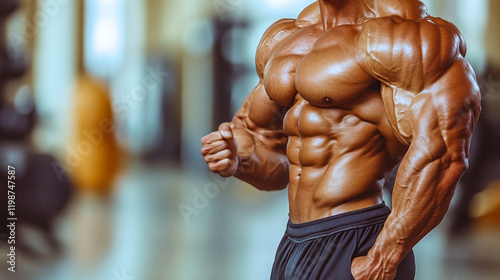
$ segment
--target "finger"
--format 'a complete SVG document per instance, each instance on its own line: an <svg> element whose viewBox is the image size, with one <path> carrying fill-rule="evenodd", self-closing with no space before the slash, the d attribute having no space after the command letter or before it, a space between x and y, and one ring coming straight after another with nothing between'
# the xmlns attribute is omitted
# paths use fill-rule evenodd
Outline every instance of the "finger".
<svg viewBox="0 0 500 280"><path fill-rule="evenodd" d="M233 137L232 129L231 128L229 124L225 123L224 123L220 125L218 130L221 135L224 139L232 139Z"/></svg>
<svg viewBox="0 0 500 280"><path fill-rule="evenodd" d="M209 154L205 156L204 157L205 161L208 162L216 162L220 161L224 159L229 159L231 155L231 151L229 149L225 149L223 150L218 152L214 154Z"/></svg>
<svg viewBox="0 0 500 280"><path fill-rule="evenodd" d="M209 144L215 142L215 141L224 140L224 139L220 133L219 131L215 131L201 138L201 143L204 144Z"/></svg>
<svg viewBox="0 0 500 280"><path fill-rule="evenodd" d="M219 173L225 172L230 166L230 159L226 158L216 162L210 162L208 165L211 171Z"/></svg>
<svg viewBox="0 0 500 280"><path fill-rule="evenodd" d="M205 156L206 155L211 154L215 154L225 149L228 149L229 147L228 143L224 140L220 140L209 144L203 144L201 151L201 154Z"/></svg>
<svg viewBox="0 0 500 280"><path fill-rule="evenodd" d="M226 124L222 124L219 128L219 131L221 135L226 141L229 147L229 149L231 152L231 156L232 158L236 157L237 153L237 144L234 138L234 136L232 130L230 126Z"/></svg>

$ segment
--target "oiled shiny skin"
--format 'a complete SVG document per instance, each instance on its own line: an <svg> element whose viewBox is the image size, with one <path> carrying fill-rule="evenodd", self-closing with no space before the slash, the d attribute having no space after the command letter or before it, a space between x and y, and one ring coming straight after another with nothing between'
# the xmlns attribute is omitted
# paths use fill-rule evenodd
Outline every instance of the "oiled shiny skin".
<svg viewBox="0 0 500 280"><path fill-rule="evenodd" d="M316 24L296 32L295 37L284 42L274 50L280 61L286 61L289 51L293 60L297 53L292 46L298 41L305 40L300 45L314 45L302 58L292 73L279 71L279 66L273 66L275 55L271 56L267 70L279 72L278 78L274 73L268 77L264 71L264 83L268 79L287 81L294 80L297 93L290 91L271 90L267 92L272 99L281 101L293 97L293 104L286 114L284 121L284 130L288 136L287 155L290 162L289 194L290 218L295 223L305 222L373 205L382 202L382 188L383 180L401 158L406 149L397 139L385 114L379 82L365 74L356 59L356 40L359 36L361 28L357 26L339 26L322 33L322 24Z"/></svg>
<svg viewBox="0 0 500 280"><path fill-rule="evenodd" d="M422 2L414 0L321 0L306 8L297 19L280 19L266 31L257 49L256 64L260 82L250 93L233 120L202 139L202 153L211 170L223 176L234 176L263 190L278 190L288 187L291 222L301 223L377 204L382 201L381 188L384 179L397 162L401 161L393 192L392 211L368 256L353 259L352 270L355 279L393 279L397 266L416 243L439 223L446 213L458 181L467 168L471 135L480 113L480 93L474 73L465 59L466 48L464 40L457 28L447 21L430 16Z"/></svg>
<svg viewBox="0 0 500 280"><path fill-rule="evenodd" d="M397 162L398 154L390 154L387 144L386 137L395 138L388 122L384 117L384 113L379 91L370 90L363 93L363 97L356 101L358 110L335 108L321 108L313 106L300 96L285 117L285 131L289 137L287 148L287 155L290 162L289 194L290 218L296 223L309 221L356 209L381 202L381 190L384 178ZM385 126L386 136L381 133L381 126ZM396 141L392 141L396 145L401 145ZM373 111L368 108L373 107Z"/></svg>

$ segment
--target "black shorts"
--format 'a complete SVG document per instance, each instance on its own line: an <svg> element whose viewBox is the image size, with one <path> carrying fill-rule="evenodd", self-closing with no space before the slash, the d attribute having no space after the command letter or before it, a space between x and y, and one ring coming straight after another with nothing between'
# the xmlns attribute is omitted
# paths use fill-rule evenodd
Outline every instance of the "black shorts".
<svg viewBox="0 0 500 280"><path fill-rule="evenodd" d="M293 224L289 220L285 234L278 248L271 275L271 280L302 280L309 279L350 280L354 279L351 273L351 262L353 258L366 255L373 245L382 228L390 210L384 203L374 206L321 219L301 224ZM400 264L397 270L396 280L413 280L415 273L415 262L413 252L410 252Z"/></svg>

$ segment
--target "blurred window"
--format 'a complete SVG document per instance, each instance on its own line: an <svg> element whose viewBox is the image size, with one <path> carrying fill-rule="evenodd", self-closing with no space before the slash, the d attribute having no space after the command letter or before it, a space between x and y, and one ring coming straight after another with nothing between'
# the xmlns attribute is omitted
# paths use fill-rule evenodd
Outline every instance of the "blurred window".
<svg viewBox="0 0 500 280"><path fill-rule="evenodd" d="M86 0L85 11L85 66L90 73L103 78L108 78L116 71L123 61L125 50L125 38L126 34L125 30L126 0Z"/></svg>

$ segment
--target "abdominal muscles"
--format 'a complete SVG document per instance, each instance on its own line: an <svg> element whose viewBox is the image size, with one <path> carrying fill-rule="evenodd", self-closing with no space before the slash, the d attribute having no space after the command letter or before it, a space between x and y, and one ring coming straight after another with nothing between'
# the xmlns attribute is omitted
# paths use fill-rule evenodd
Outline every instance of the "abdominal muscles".
<svg viewBox="0 0 500 280"><path fill-rule="evenodd" d="M305 222L373 205L382 202L381 190L384 178L394 166L388 154L385 141L379 131L377 124L366 122L349 110L334 108L319 108L311 105L301 97L288 112L285 118L284 128L289 137L287 148L287 155L291 164L289 189L290 217L293 222Z"/></svg>

